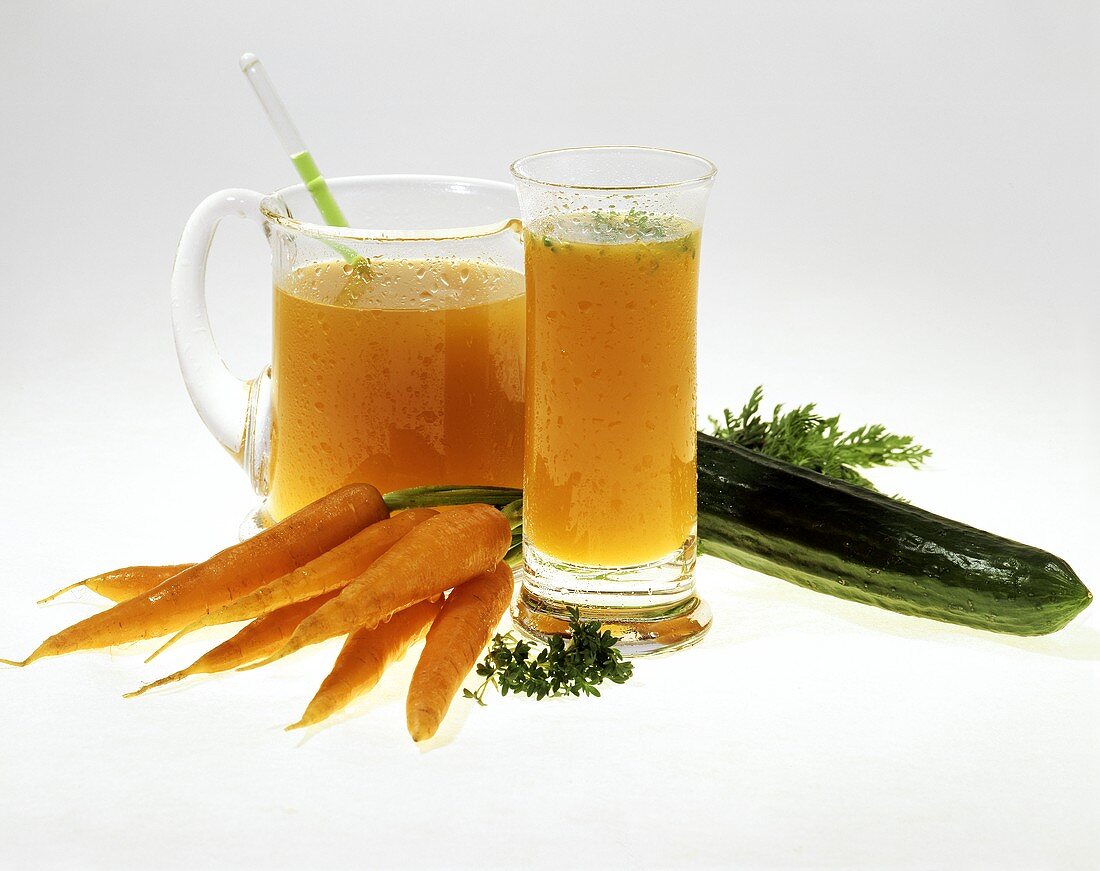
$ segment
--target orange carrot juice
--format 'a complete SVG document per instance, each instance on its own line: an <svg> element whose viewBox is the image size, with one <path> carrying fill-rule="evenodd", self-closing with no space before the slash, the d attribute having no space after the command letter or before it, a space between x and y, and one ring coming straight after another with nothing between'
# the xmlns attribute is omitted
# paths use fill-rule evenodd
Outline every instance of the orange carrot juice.
<svg viewBox="0 0 1100 871"><path fill-rule="evenodd" d="M527 297L527 403L524 534L528 543L555 560L588 566L631 566L653 561L677 551L694 535L696 511L696 316L700 229L676 218L595 213L559 216L536 222L525 234Z"/></svg>
<svg viewBox="0 0 1100 871"><path fill-rule="evenodd" d="M369 482L383 491L429 484L521 485L523 448L524 282L520 273L478 261L428 260L372 260L365 270L337 261L314 264L298 269L276 287L274 307L273 416L269 511L277 520L349 482Z"/></svg>

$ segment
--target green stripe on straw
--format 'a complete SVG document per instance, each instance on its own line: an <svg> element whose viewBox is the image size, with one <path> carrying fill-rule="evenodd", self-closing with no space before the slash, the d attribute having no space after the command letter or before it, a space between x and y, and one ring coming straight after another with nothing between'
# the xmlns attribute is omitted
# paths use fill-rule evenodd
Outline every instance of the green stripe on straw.
<svg viewBox="0 0 1100 871"><path fill-rule="evenodd" d="M340 227L347 227L348 223L342 211L333 197L329 188L314 159L308 150L304 150L290 156L292 162L306 186L326 223L331 226Z"/></svg>
<svg viewBox="0 0 1100 871"><path fill-rule="evenodd" d="M333 196L326 181L293 122L258 57L250 52L240 57L240 68L252 87L274 130L284 149L305 185L326 224L335 227L348 227L348 222ZM369 261L347 246L328 238L321 238L322 242L341 255L344 260L350 264L361 267L369 265Z"/></svg>

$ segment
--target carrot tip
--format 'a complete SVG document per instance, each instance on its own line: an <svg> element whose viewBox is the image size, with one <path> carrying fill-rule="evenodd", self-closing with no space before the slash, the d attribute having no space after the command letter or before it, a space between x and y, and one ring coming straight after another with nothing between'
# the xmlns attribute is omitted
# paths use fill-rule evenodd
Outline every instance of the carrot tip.
<svg viewBox="0 0 1100 871"><path fill-rule="evenodd" d="M19 667L23 667L29 663L31 658L29 657L21 661L17 661L3 658L0 658L0 663L12 666Z"/></svg>
<svg viewBox="0 0 1100 871"><path fill-rule="evenodd" d="M45 597L37 601L36 604L40 605L45 604L78 587L85 586L85 581L80 581L68 585Z"/></svg>
<svg viewBox="0 0 1100 871"><path fill-rule="evenodd" d="M146 684L136 690L123 694L123 698L131 698L142 695L146 691L178 681L187 676L186 670L174 673L162 678Z"/></svg>
<svg viewBox="0 0 1100 871"><path fill-rule="evenodd" d="M302 649L302 646L294 643L292 639L281 648L266 658L238 667L236 671L246 671L261 667L270 664Z"/></svg>
<svg viewBox="0 0 1100 871"><path fill-rule="evenodd" d="M238 671L245 671L255 669L271 663L281 658L284 654L278 652L268 657L246 665L241 666L236 669Z"/></svg>
<svg viewBox="0 0 1100 871"><path fill-rule="evenodd" d="M183 636L187 630L185 629L178 632L170 638L148 656L144 661L147 664L158 656Z"/></svg>
<svg viewBox="0 0 1100 871"><path fill-rule="evenodd" d="M285 726L283 731L290 731L302 728L309 724L307 724L304 719L292 724Z"/></svg>
<svg viewBox="0 0 1100 871"><path fill-rule="evenodd" d="M438 723L432 724L433 718L426 719L417 712L410 712L407 723L409 733L413 740L418 743L424 740L430 739L438 729Z"/></svg>

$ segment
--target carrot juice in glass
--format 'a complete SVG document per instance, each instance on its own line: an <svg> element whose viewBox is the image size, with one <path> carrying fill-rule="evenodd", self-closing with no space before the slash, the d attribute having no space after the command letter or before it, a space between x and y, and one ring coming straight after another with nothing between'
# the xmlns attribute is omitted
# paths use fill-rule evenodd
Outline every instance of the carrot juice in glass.
<svg viewBox="0 0 1100 871"><path fill-rule="evenodd" d="M540 637L564 630L570 606L614 631L623 650L635 655L671 650L697 641L709 626L709 611L695 593L693 574L696 551L696 311L702 218L715 169L709 161L682 153L643 148L581 148L536 154L513 164L524 225L527 326L524 495L524 573L515 618L523 630Z"/></svg>

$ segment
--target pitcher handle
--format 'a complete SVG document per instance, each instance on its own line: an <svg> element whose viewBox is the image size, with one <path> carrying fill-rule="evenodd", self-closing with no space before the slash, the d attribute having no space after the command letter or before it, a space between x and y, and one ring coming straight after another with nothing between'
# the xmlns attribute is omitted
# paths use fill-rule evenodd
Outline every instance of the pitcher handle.
<svg viewBox="0 0 1100 871"><path fill-rule="evenodd" d="M186 388L201 419L217 440L248 474L257 493L266 495L270 432L270 366L254 379L243 381L230 372L219 352L211 330L205 294L207 260L217 227L223 218L233 216L264 224L260 206L264 195L248 189L227 189L208 196L195 210L185 226L177 251L171 282L172 318L176 351Z"/></svg>

